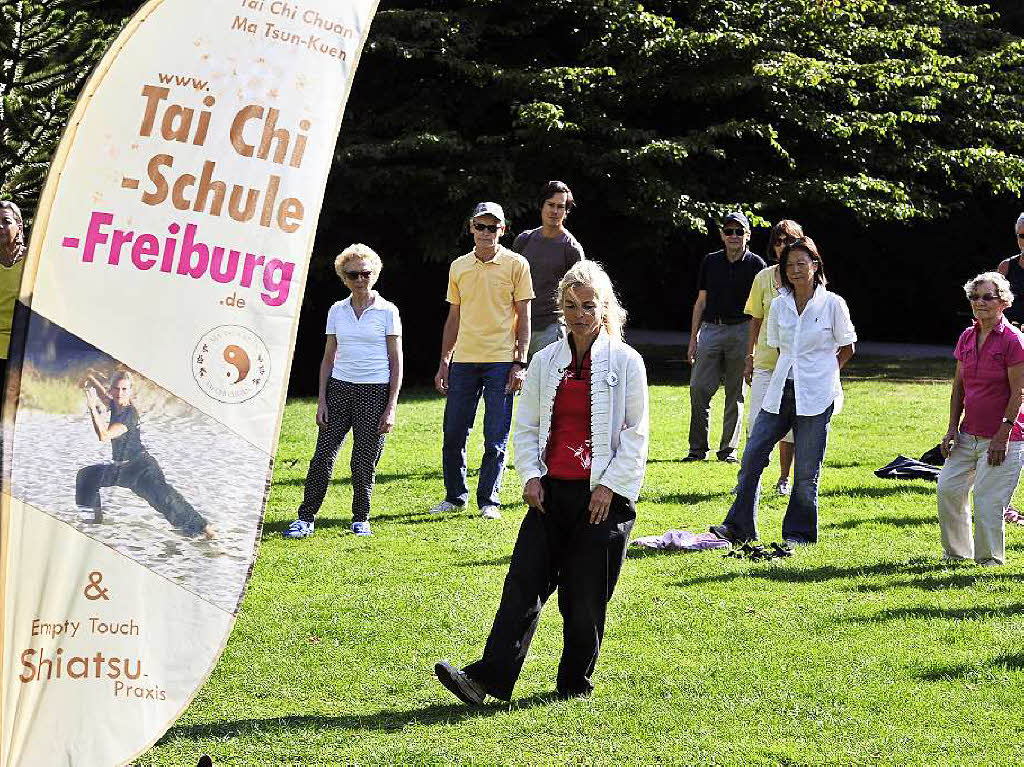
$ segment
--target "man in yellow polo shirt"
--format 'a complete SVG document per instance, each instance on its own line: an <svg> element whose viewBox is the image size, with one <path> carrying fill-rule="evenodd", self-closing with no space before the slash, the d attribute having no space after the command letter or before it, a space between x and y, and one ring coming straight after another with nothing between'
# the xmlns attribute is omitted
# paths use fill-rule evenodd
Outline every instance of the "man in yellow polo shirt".
<svg viewBox="0 0 1024 767"><path fill-rule="evenodd" d="M484 446L476 497L482 518L501 519L499 489L506 459L514 396L523 386L530 336L530 302L534 297L529 265L526 259L498 243L505 230L505 217L500 204L485 201L476 206L468 224L475 250L456 259L450 266L447 299L451 307L442 334L441 358L434 385L447 398L444 417L442 459L446 498L429 510L431 514L457 510L468 503L466 445L481 395L484 400Z"/></svg>
<svg viewBox="0 0 1024 767"><path fill-rule="evenodd" d="M25 248L22 215L17 205L9 201L0 201L0 386L5 380L15 302L19 294L24 262ZM2 388L0 389L0 404L3 400Z"/></svg>

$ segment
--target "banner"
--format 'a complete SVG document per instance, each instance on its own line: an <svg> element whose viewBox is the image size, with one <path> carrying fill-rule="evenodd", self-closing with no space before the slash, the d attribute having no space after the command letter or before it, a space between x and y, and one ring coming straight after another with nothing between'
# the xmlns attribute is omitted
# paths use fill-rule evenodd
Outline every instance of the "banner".
<svg viewBox="0 0 1024 767"><path fill-rule="evenodd" d="M127 762L150 746L177 719L212 670L230 634L258 546L308 262L345 102L377 2L373 0L151 0L130 21L85 86L50 171L32 233L12 350L5 408L0 564L2 599L1 765L109 765Z"/></svg>

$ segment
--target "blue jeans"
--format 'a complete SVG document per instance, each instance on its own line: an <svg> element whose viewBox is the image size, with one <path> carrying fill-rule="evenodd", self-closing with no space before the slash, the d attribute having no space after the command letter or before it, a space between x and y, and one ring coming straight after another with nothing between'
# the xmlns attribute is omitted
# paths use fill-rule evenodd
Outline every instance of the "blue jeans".
<svg viewBox="0 0 1024 767"><path fill-rule="evenodd" d="M830 421L835 405L830 405L824 412L813 416L798 416L796 410L793 382L788 379L784 388L779 413L775 414L762 409L758 414L743 454L735 499L725 519L725 524L736 539L757 539L757 510L760 493L760 477L768 465L773 448L791 428L794 435L794 481L782 527L783 539L809 543L818 542L818 484L826 447Z"/></svg>
<svg viewBox="0 0 1024 767"><path fill-rule="evenodd" d="M452 362L449 368L448 390L444 416L442 458L446 500L461 505L468 501L466 443L475 418L478 403L482 394L484 401L484 449L477 486L477 503L481 508L486 505L500 505L499 492L502 472L507 458L507 446L513 410L513 395L505 391L512 363L466 363Z"/></svg>

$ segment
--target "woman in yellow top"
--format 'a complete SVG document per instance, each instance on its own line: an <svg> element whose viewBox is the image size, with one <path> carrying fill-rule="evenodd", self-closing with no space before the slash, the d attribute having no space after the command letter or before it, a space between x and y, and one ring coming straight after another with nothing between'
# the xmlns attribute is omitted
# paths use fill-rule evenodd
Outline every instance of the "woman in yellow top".
<svg viewBox="0 0 1024 767"><path fill-rule="evenodd" d="M783 248L804 236L802 228L795 220L782 219L772 228L766 256L769 266L755 277L749 296L743 311L752 318L749 327L748 349L743 376L750 387L747 426L748 440L752 431L779 356L778 350L768 346L766 342L768 313L771 302L778 296L781 283L778 264ZM789 431L779 443L780 473L776 488L779 495L785 496L790 494L790 473L794 456L793 432Z"/></svg>

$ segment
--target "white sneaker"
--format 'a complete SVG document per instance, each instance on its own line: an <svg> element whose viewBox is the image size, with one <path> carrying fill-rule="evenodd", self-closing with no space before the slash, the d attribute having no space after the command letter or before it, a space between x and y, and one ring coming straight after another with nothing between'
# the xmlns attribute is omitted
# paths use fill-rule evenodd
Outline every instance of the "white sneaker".
<svg viewBox="0 0 1024 767"><path fill-rule="evenodd" d="M447 500L444 500L429 509L427 513L434 514L440 514L458 510L463 507Z"/></svg>
<svg viewBox="0 0 1024 767"><path fill-rule="evenodd" d="M498 520L502 518L501 514L497 506L493 505L486 505L481 508L480 515L482 518L489 519Z"/></svg>
<svg viewBox="0 0 1024 767"><path fill-rule="evenodd" d="M314 532L314 523L300 519L295 519L283 533L283 537L291 539L298 539L311 536Z"/></svg>
<svg viewBox="0 0 1024 767"><path fill-rule="evenodd" d="M779 496L789 496L791 491L791 486L788 478L780 478L776 485L776 491Z"/></svg>

